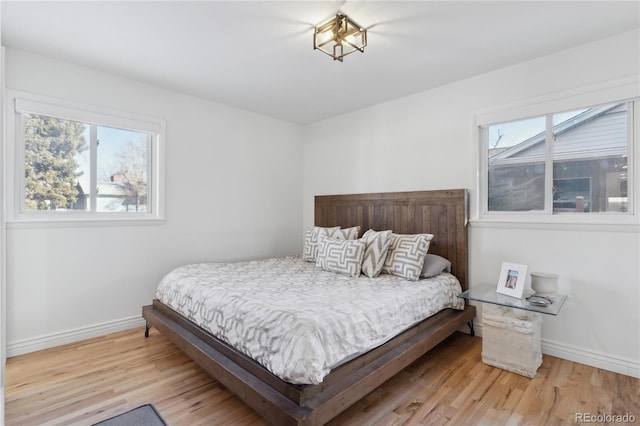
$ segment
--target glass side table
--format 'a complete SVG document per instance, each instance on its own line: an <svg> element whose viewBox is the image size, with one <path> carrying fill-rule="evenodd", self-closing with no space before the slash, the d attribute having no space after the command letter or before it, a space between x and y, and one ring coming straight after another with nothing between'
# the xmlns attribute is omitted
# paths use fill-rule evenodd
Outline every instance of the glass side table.
<svg viewBox="0 0 640 426"><path fill-rule="evenodd" d="M473 287L462 293L458 297L483 303L482 310L482 336L483 342L482 361L486 364L507 370L530 378L534 377L539 367L542 363L541 342L541 335L542 315L557 315L567 299L567 295L557 294L549 298L552 303L546 307L531 305L525 298L519 299L505 295L496 292L496 284L482 284Z"/></svg>
<svg viewBox="0 0 640 426"><path fill-rule="evenodd" d="M458 297L471 300L507 307L513 308L521 310L557 316L561 308L567 299L567 295L557 294L549 298L553 302L547 307L543 307L532 305L524 298L520 299L505 295L496 292L497 284L479 284L460 294Z"/></svg>

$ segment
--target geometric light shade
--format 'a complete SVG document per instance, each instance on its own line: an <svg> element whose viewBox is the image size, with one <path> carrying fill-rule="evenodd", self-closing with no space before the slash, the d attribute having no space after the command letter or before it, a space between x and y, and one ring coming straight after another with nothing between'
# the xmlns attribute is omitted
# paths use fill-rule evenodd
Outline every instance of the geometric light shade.
<svg viewBox="0 0 640 426"><path fill-rule="evenodd" d="M342 63L344 56L357 51L363 52L367 44L366 30L345 15L337 13L336 17L331 19L315 28L314 35L314 49L318 49Z"/></svg>

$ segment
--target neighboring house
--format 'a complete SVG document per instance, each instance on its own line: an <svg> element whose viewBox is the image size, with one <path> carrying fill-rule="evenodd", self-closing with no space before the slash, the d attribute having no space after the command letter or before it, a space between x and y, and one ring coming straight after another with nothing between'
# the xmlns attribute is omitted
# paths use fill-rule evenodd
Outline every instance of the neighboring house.
<svg viewBox="0 0 640 426"><path fill-rule="evenodd" d="M553 204L554 212L602 212L627 211L627 109L625 103L612 106L590 108L570 119L553 126L554 137ZM508 149L497 148L495 152L490 152L489 165L490 193L489 200L490 210L500 211L508 198L509 209L518 211L539 210L544 204L544 183L545 133L542 132ZM514 197L515 193L527 196Z"/></svg>
<svg viewBox="0 0 640 426"><path fill-rule="evenodd" d="M117 212L140 211L146 211L146 196L136 194L135 189L123 182L122 178L116 174L110 177L111 182L99 182L97 185L96 210L99 212ZM89 195L83 188L83 183L79 182L77 186L79 193L78 199L73 208L77 210L89 210Z"/></svg>

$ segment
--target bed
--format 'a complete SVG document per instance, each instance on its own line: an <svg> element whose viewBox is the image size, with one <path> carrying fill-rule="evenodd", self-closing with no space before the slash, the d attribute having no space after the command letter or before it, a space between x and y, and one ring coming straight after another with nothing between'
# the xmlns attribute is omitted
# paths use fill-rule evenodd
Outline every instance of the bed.
<svg viewBox="0 0 640 426"><path fill-rule="evenodd" d="M189 315L178 313L179 309L155 299L151 305L143 307L143 316L147 322L146 336L152 325L177 345L200 366L270 422L274 424L320 425L326 423L407 366L450 335L466 325L472 326L475 310L474 306L462 305L456 309L446 308L425 319L409 326L393 338L382 341L371 350L353 355L348 361L339 363L313 380L298 379L284 380L248 355L253 353L250 348L237 349L214 336ZM315 196L315 225L319 227L339 226L343 228L360 227L360 234L369 229L390 229L399 234L433 234L428 251L451 260L451 271L462 290L467 290L467 194L465 190L443 190L368 194ZM245 262L246 268L264 265ZM298 265L299 259L288 259L288 263ZM445 273L440 279L446 281Z"/></svg>

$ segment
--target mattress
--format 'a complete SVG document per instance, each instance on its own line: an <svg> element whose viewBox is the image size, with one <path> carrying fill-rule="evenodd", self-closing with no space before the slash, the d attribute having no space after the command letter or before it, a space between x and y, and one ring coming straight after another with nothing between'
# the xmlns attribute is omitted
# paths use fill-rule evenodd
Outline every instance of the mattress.
<svg viewBox="0 0 640 426"><path fill-rule="evenodd" d="M298 384L318 384L335 367L382 344L424 319L446 308L464 309L464 302L456 296L461 293L460 283L453 275L446 273L416 282L390 275L383 274L376 278L359 277L353 278L322 270L296 256L231 263L205 263L182 266L170 272L159 283L156 294L160 301L213 335L261 364L275 375L288 382Z"/></svg>

